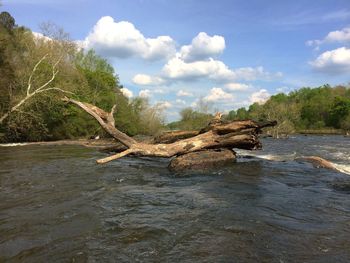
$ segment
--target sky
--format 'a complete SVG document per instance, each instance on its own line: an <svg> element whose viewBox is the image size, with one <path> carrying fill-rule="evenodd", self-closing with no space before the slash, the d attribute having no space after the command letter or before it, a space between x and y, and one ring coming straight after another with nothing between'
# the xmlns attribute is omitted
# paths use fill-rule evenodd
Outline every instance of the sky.
<svg viewBox="0 0 350 263"><path fill-rule="evenodd" d="M272 95L282 92L286 93L304 87L316 87L325 84L336 85L350 83L350 0L319 0L315 1L303 0L200 0L65 0L3 0L0 9L10 12L18 25L24 25L35 32L40 32L40 24L44 22L52 22L63 28L77 44L86 49L92 48L112 64L124 88L123 92L126 96L133 97L139 96L148 98L152 104L156 104L163 109L169 122L178 119L180 110L186 107L198 107L200 101L210 104L212 110L225 112L242 107L246 107L255 102L262 103Z"/></svg>

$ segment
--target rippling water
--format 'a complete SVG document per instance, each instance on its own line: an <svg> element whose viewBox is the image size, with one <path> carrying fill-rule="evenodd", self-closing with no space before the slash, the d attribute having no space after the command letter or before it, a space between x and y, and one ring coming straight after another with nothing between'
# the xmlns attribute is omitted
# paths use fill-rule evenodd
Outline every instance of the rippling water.
<svg viewBox="0 0 350 263"><path fill-rule="evenodd" d="M350 139L339 136L298 136L287 140L263 139L265 150L260 152L238 151L243 155L250 155L254 158L239 158L236 164L209 172L190 172L186 174L175 174L168 171L166 159L126 158L101 166L95 164L95 159L106 156L96 150L74 146L32 146L0 147L0 261L13 262L350 262L350 175L322 169L315 169L310 164L294 161L295 157L303 155L318 155L346 168L350 161Z"/></svg>

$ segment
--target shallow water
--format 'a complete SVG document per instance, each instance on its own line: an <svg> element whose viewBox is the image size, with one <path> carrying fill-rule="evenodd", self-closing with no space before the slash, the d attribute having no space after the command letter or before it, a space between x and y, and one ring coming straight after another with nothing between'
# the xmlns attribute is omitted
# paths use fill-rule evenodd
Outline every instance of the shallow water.
<svg viewBox="0 0 350 263"><path fill-rule="evenodd" d="M75 146L32 146L0 147L0 261L13 262L350 262L350 175L323 169L315 169L310 164L293 161L295 157L303 155L318 155L346 168L350 157L350 139L339 136L298 136L287 140L263 139L264 151L254 152L238 151L243 155L249 154L254 158L239 158L238 162L227 167L202 173L191 171L184 175L168 172L166 159L126 158L101 166L95 164L95 159L106 156L96 150Z"/></svg>

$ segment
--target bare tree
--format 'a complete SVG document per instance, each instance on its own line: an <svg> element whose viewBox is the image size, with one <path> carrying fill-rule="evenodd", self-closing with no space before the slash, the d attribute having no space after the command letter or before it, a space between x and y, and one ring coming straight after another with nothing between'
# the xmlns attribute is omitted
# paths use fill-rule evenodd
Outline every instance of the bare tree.
<svg viewBox="0 0 350 263"><path fill-rule="evenodd" d="M70 37L69 33L65 32L63 28L50 21L46 21L48 22L44 22L39 25L40 30L43 35L43 36L48 37L48 38L53 40L57 40L61 42L65 42L73 44Z"/></svg>
<svg viewBox="0 0 350 263"><path fill-rule="evenodd" d="M49 54L46 54L35 64L29 77L28 80L27 86L26 93L25 97L23 98L13 106L4 115L0 117L0 124L2 124L6 118L8 118L11 113L19 110L20 107L33 97L41 93L51 91L60 91L58 92L73 94L73 93L54 86L55 85L52 85L59 71L57 68L58 64L59 64L61 59L58 59L55 63L51 65L51 78L48 80L43 84L38 87L33 87L33 78L34 78L39 66L47 59L48 55Z"/></svg>

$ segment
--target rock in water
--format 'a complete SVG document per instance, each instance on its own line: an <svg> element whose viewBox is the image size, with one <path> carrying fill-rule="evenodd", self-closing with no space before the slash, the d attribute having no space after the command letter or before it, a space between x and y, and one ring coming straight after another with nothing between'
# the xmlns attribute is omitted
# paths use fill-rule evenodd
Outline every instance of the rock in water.
<svg viewBox="0 0 350 263"><path fill-rule="evenodd" d="M231 163L236 160L236 155L234 151L227 149L210 149L206 150L188 153L177 157L173 159L169 165L169 169L177 171L188 169L204 169L216 167Z"/></svg>

